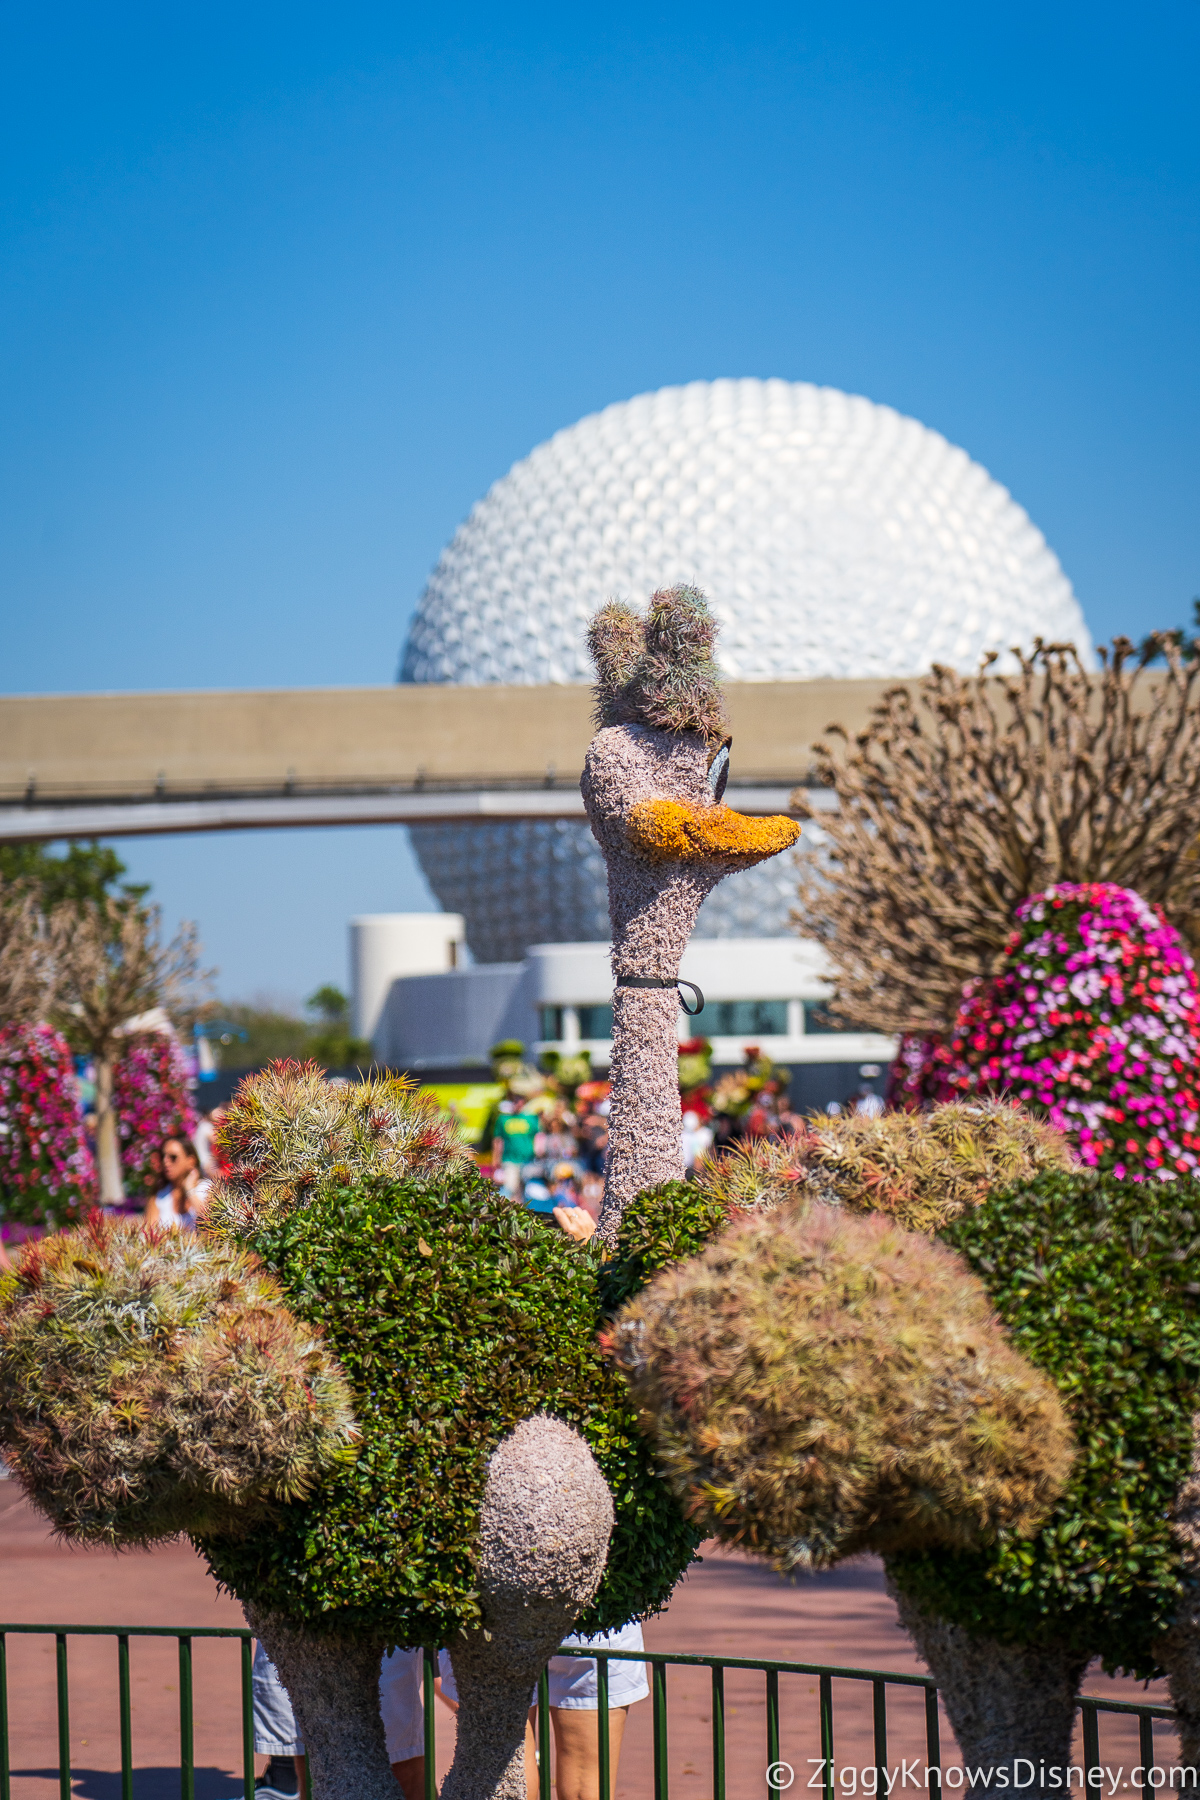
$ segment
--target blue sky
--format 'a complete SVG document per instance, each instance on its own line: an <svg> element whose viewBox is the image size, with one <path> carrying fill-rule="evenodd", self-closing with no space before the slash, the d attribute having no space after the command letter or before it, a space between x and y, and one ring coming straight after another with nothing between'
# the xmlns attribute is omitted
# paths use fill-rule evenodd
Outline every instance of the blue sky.
<svg viewBox="0 0 1200 1800"><path fill-rule="evenodd" d="M1013 491L1056 548L1098 637L1184 619L1200 582L1197 400L1197 7L1189 5L658 7L447 9L357 5L0 6L0 583L5 691L379 682L391 679L408 616L439 550L480 493L538 441L592 409L667 382L751 373L831 383L912 413L965 447ZM344 971L344 920L353 912L429 903L399 831L143 841L127 854L173 916L197 916L227 995L298 994Z"/></svg>

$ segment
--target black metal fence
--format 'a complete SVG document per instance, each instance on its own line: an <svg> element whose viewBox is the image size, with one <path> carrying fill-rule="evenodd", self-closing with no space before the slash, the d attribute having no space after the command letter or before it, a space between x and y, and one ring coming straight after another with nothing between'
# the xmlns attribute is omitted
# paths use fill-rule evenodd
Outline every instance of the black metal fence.
<svg viewBox="0 0 1200 1800"><path fill-rule="evenodd" d="M728 1671L761 1673L765 1684L764 1786L768 1797L812 1787L825 1800L842 1800L837 1780L834 1681L870 1685L875 1793L889 1793L888 1690L920 1689L924 1714L924 1784L941 1800L943 1781L938 1695L933 1678L919 1675L800 1662L698 1655L641 1650L597 1655L599 1784L601 1800L611 1800L609 1666L616 1660L649 1665L652 1711L654 1800L669 1800L668 1729L668 1669L708 1669L711 1682L711 1791L713 1800L726 1800L727 1775L725 1678ZM121 1800L133 1800L134 1754L129 1642L134 1637L176 1640L178 1656L180 1800L195 1800L193 1645L196 1639L230 1639L238 1643L240 1659L241 1749L245 1795L253 1796L255 1777L252 1681L252 1634L245 1629L205 1627L182 1631L165 1628L0 1624L0 1800L12 1800L7 1639L13 1634L53 1636L55 1643L58 1800L72 1800L69 1640L74 1637L106 1637L115 1640L121 1763ZM1137 1720L1140 1764L1144 1772L1155 1768L1154 1723L1174 1718L1168 1707L1085 1696L1081 1701L1084 1753L1080 1786L1089 1797L1106 1792L1101 1759L1100 1714L1126 1715ZM819 1765L817 1775L805 1781L781 1757L780 1675L807 1676L818 1682L818 1755L806 1760ZM425 1800L436 1800L435 1657L424 1653ZM540 1800L551 1800L551 1731L548 1676L544 1672L538 1689L537 1726ZM1155 1786L1143 1773L1140 1787Z"/></svg>

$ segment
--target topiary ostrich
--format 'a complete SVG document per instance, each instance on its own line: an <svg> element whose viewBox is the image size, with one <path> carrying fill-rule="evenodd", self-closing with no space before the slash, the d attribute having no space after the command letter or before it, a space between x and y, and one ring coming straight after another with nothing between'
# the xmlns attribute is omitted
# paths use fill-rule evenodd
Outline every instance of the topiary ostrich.
<svg viewBox="0 0 1200 1800"><path fill-rule="evenodd" d="M280 1065L242 1084L221 1140L233 1172L213 1190L209 1230L168 1237L98 1222L29 1251L17 1273L0 1279L0 1437L28 1494L70 1538L129 1546L186 1531L245 1611L287 1686L306 1748L315 1800L397 1800L377 1703L380 1655L391 1644L451 1647L460 1689L459 1732L446 1800L525 1800L524 1733L529 1697L543 1664L575 1625L601 1631L661 1607L699 1540L654 1469L620 1377L597 1349L599 1257L546 1227L484 1179L430 1104L403 1081L332 1086L315 1066Z"/></svg>
<svg viewBox="0 0 1200 1800"><path fill-rule="evenodd" d="M683 585L653 594L645 619L621 603L608 603L591 623L589 644L597 671L597 731L586 757L581 786L589 821L605 857L608 879L614 991L608 1167L599 1235L611 1246L616 1240L623 1211L640 1191L683 1174L677 1065L678 980L681 958L703 899L725 877L795 845L800 826L784 816L750 819L723 805L731 744L713 654L716 624L700 591Z"/></svg>

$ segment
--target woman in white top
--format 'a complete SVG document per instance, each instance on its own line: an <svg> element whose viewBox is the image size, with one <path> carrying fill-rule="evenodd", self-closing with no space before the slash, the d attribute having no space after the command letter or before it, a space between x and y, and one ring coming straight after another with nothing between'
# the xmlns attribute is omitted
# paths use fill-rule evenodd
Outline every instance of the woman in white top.
<svg viewBox="0 0 1200 1800"><path fill-rule="evenodd" d="M147 1204L144 1215L146 1221L163 1229L194 1230L206 1207L211 1183L201 1174L196 1148L186 1136L170 1136L163 1141L160 1154L166 1184Z"/></svg>

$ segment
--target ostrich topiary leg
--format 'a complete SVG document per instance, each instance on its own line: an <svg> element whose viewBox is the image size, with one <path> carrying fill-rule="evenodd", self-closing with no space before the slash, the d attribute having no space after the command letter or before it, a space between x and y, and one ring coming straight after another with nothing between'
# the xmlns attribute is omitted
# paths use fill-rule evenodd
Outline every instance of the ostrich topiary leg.
<svg viewBox="0 0 1200 1800"><path fill-rule="evenodd" d="M1026 1800L1048 1800L1052 1790L1042 1771L1069 1767L1078 1692L1089 1659L1063 1646L1028 1647L974 1637L966 1630L918 1607L889 1578L888 1587L899 1608L901 1620L937 1683L966 1767L984 1772L971 1786L975 1800L1002 1793L1021 1792ZM1007 1780L996 1781L996 1770L1007 1770Z"/></svg>
<svg viewBox="0 0 1200 1800"><path fill-rule="evenodd" d="M282 1614L246 1602L244 1609L249 1625L264 1646L287 1690L307 1754L310 1800L397 1800L397 1787L388 1758L385 1735L379 1708L379 1671L384 1648L382 1636L349 1637L308 1632Z"/></svg>
<svg viewBox="0 0 1200 1800"><path fill-rule="evenodd" d="M480 1522L480 1594L483 1625L450 1646L460 1704L455 1755L442 1789L442 1800L525 1800L524 1742L526 1718L537 1679L551 1655L594 1596L603 1573L613 1521L612 1501L606 1484L583 1438L561 1421L542 1414L521 1424L499 1445L490 1459Z"/></svg>

